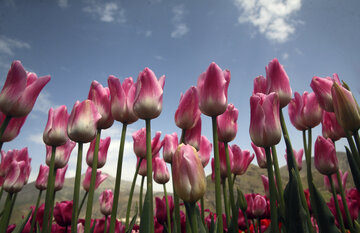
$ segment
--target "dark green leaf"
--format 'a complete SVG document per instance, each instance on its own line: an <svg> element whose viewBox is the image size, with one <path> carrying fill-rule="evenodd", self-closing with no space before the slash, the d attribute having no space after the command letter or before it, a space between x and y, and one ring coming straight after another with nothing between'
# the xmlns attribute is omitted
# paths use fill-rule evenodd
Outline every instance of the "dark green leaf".
<svg viewBox="0 0 360 233"><path fill-rule="evenodd" d="M13 232L14 233L21 233L23 230L30 217L32 213L32 210L30 210L28 214L26 216L21 222L21 223L17 225Z"/></svg>
<svg viewBox="0 0 360 233"><path fill-rule="evenodd" d="M137 212L136 212L132 219L126 232L127 233L131 233L133 228L136 221L137 216Z"/></svg>
<svg viewBox="0 0 360 233"><path fill-rule="evenodd" d="M349 149L345 146L348 162L350 167L353 179L355 185L357 190L360 191L360 170L357 165L352 155L352 154Z"/></svg>
<svg viewBox="0 0 360 233"><path fill-rule="evenodd" d="M143 207L141 215L140 229L140 233L148 233L150 228L150 221L153 221L153 219L150 219L150 212L148 212L153 210L150 210L151 205L152 204L149 202L153 200L150 200L150 189L148 189L145 196Z"/></svg>

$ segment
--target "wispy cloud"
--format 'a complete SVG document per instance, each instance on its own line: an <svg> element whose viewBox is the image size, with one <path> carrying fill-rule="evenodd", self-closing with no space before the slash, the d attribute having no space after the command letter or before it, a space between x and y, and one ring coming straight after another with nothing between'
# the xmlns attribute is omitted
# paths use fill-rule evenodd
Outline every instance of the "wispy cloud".
<svg viewBox="0 0 360 233"><path fill-rule="evenodd" d="M289 58L289 54L286 52L282 54L282 58L283 60L287 60Z"/></svg>
<svg viewBox="0 0 360 233"><path fill-rule="evenodd" d="M43 91L41 91L36 101L34 106L33 111L37 111L43 113L47 115L49 110L51 107L56 108L57 106L51 101L51 97L50 93Z"/></svg>
<svg viewBox="0 0 360 233"><path fill-rule="evenodd" d="M43 133L32 133L28 138L29 141L34 143L37 144L44 145L43 138Z"/></svg>
<svg viewBox="0 0 360 233"><path fill-rule="evenodd" d="M178 5L172 8L173 15L172 22L174 26L174 27L173 31L171 33L171 37L174 38L178 38L183 36L187 34L189 30L188 26L183 22L183 18L185 13L185 9L184 5Z"/></svg>
<svg viewBox="0 0 360 233"><path fill-rule="evenodd" d="M58 0L58 6L62 8L67 8L68 6L68 0Z"/></svg>
<svg viewBox="0 0 360 233"><path fill-rule="evenodd" d="M102 3L96 3L94 2L84 8L83 7L83 11L92 15L96 18L99 18L100 21L110 23L114 22L115 23L124 23L128 20L126 20L125 9L121 8L118 4L114 2Z"/></svg>
<svg viewBox="0 0 360 233"><path fill-rule="evenodd" d="M236 6L240 10L241 14L238 20L240 24L241 23L250 23L254 26L257 27L260 33L265 35L266 38L272 41L281 43L286 42L291 34L295 33L295 26L296 22L292 19L295 12L299 11L301 7L301 0L234 0Z"/></svg>
<svg viewBox="0 0 360 233"><path fill-rule="evenodd" d="M0 55L3 55L14 56L15 54L14 50L19 49L30 49L31 47L29 43L21 41L21 40L14 39L3 36L1 36L0 39Z"/></svg>

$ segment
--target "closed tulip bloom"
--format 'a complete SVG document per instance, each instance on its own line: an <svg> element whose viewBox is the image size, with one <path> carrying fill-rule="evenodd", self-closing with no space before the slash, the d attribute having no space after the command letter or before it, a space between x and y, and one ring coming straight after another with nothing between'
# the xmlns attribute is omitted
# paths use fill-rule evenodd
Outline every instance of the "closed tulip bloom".
<svg viewBox="0 0 360 233"><path fill-rule="evenodd" d="M199 96L199 105L200 111L204 114L208 116L215 116L220 115L225 112L227 105L227 95L229 83L231 78L230 71L226 70L222 71L220 67L216 63L212 62L206 71L201 74L200 75L197 82L197 88Z"/></svg>
<svg viewBox="0 0 360 233"><path fill-rule="evenodd" d="M266 94L267 92L267 81L265 77L261 75L257 77L254 80L253 94L260 93Z"/></svg>
<svg viewBox="0 0 360 233"><path fill-rule="evenodd" d="M27 147L26 147L20 150L13 149L15 150L9 150L8 152L2 151L1 152L1 157L0 172L0 176L5 177L9 171L12 161L14 161L18 162L23 161L25 164L24 169L25 167L25 175L26 179L25 180L25 184L26 184L31 171L31 165L30 167L31 162L31 158L29 158L28 151Z"/></svg>
<svg viewBox="0 0 360 233"><path fill-rule="evenodd" d="M155 211L155 216L157 220L159 223L164 224L167 220L166 202L165 197L165 195L162 199L158 197L155 197L155 202L156 206ZM171 217L174 209L174 202L172 196L168 196L168 202L170 211L170 215Z"/></svg>
<svg viewBox="0 0 360 233"><path fill-rule="evenodd" d="M87 99L82 102L76 101L69 117L67 128L67 132L70 139L76 142L85 143L92 141L96 137L97 127L98 121L102 118L96 106L92 101Z"/></svg>
<svg viewBox="0 0 360 233"><path fill-rule="evenodd" d="M137 156L145 159L146 157L146 130L147 129L143 128L132 134L133 140L133 148L136 155ZM159 152L164 142L160 140L161 133L159 130L155 135L151 142L151 147L153 156Z"/></svg>
<svg viewBox="0 0 360 233"><path fill-rule="evenodd" d="M47 188L47 184L49 172L49 167L46 165L40 165L38 176L35 182L35 187L40 190L45 190Z"/></svg>
<svg viewBox="0 0 360 233"><path fill-rule="evenodd" d="M27 172L28 168L25 166L29 166L31 165L27 165L24 161L19 161L13 160L9 166L9 170L6 175L4 179L4 182L2 188L9 193L16 193L20 191L26 183L27 180L29 175Z"/></svg>
<svg viewBox="0 0 360 233"><path fill-rule="evenodd" d="M38 78L35 73L27 73L24 69L20 61L14 61L12 64L7 76L5 83L0 94L0 109L4 114L15 117L23 117L29 114L31 111L40 92L43 88L50 80L50 76L46 76Z"/></svg>
<svg viewBox="0 0 360 233"><path fill-rule="evenodd" d="M138 173L139 175L144 176L146 177L147 175L147 163L146 159L143 159L140 165ZM136 165L137 167L140 161L140 159L138 156L137 158L137 165Z"/></svg>
<svg viewBox="0 0 360 233"><path fill-rule="evenodd" d="M91 177L92 168L90 167L88 167L85 174L85 177L82 184L85 191L89 192ZM95 188L96 190L102 182L109 176L105 174L104 173L103 175L101 171L97 171L96 173Z"/></svg>
<svg viewBox="0 0 360 233"><path fill-rule="evenodd" d="M315 76L313 77L310 85L314 92L317 98L320 105L325 111L330 112L334 112L333 102L332 98L331 89L333 85L334 81L335 82L341 86L340 81L337 74L333 74L333 78L329 77L322 78L320 77Z"/></svg>
<svg viewBox="0 0 360 233"><path fill-rule="evenodd" d="M163 157L165 161L165 162L170 163L172 162L172 158L177 148L178 144L178 137L176 133L172 133L174 134L166 134L163 141Z"/></svg>
<svg viewBox="0 0 360 233"><path fill-rule="evenodd" d="M266 158L265 149L261 147L257 147L254 143L251 143L251 145L255 153L258 165L261 168L267 168L267 162Z"/></svg>
<svg viewBox="0 0 360 233"><path fill-rule="evenodd" d="M154 165L153 169L154 173L153 178L156 183L161 184L165 184L169 181L170 177L168 169L165 162L162 158L158 157L155 157L154 160Z"/></svg>
<svg viewBox="0 0 360 233"><path fill-rule="evenodd" d="M215 161L213 157L211 160L211 167L212 173L211 174L211 178L214 183L215 179Z"/></svg>
<svg viewBox="0 0 360 233"><path fill-rule="evenodd" d="M201 136L200 145L200 150L199 148L198 154L200 158L202 164L205 169L206 166L209 162L212 149L212 144L205 136Z"/></svg>
<svg viewBox="0 0 360 233"><path fill-rule="evenodd" d="M133 109L136 115L141 119L151 119L155 118L159 116L162 110L163 98L163 90L165 82L165 75L161 76L158 81L156 77L152 70L146 67L143 71L139 73L136 84L136 91L134 104Z"/></svg>
<svg viewBox="0 0 360 233"><path fill-rule="evenodd" d="M334 82L331 92L333 101L334 111L337 119L339 123L343 128L352 132L357 131L360 127L360 112L359 107L356 102L351 92L340 85Z"/></svg>
<svg viewBox="0 0 360 233"><path fill-rule="evenodd" d="M173 183L175 191L179 196L183 200L190 203L194 203L198 200L204 195L206 188L206 182L204 170L196 150L192 146L188 145L181 144L176 151L174 157L173 156L172 169Z"/></svg>
<svg viewBox="0 0 360 233"><path fill-rule="evenodd" d="M48 115L48 119L43 135L43 140L46 145L53 146L60 146L65 144L68 140L67 130L68 118L69 117L66 106L62 105L56 109L50 108Z"/></svg>
<svg viewBox="0 0 360 233"><path fill-rule="evenodd" d="M237 124L238 114L239 112L237 108L235 108L233 104L229 104L225 112L217 117L217 124L218 140L222 142L228 142L233 141L235 137L238 129Z"/></svg>
<svg viewBox="0 0 360 233"><path fill-rule="evenodd" d="M108 151L108 149L112 138L108 137L104 139L100 139L99 145L98 158L97 168L101 168L105 165ZM86 161L89 167L92 167L94 151L95 149L96 139L95 139L91 141L89 148L87 152Z"/></svg>
<svg viewBox="0 0 360 233"><path fill-rule="evenodd" d="M267 93L269 93L274 92L278 94L280 103L280 108L282 108L286 106L290 101L291 100L292 92L290 85L288 76L285 71L283 67L275 57L273 60L269 62L268 66L266 66Z"/></svg>
<svg viewBox="0 0 360 233"><path fill-rule="evenodd" d="M110 93L110 92L109 88L105 87L104 88L101 84L94 80L91 84L88 96L88 99L93 101L97 109L101 116L100 120L97 123L97 128L100 129L106 129L112 126L114 121L111 110Z"/></svg>
<svg viewBox="0 0 360 233"><path fill-rule="evenodd" d="M0 142L7 142L11 141L18 136L23 125L24 124L27 117L27 114L26 116L17 118L11 118L1 138L0 137ZM6 115L1 112L0 113L0 125L2 125L6 117Z"/></svg>
<svg viewBox="0 0 360 233"><path fill-rule="evenodd" d="M338 160L336 156L336 153L334 144L330 138L326 139L319 135L315 143L315 148L314 161L315 167L321 174L326 175L330 175L336 173L339 167L338 166Z"/></svg>
<svg viewBox="0 0 360 233"><path fill-rule="evenodd" d="M231 146L231 150L233 154L233 162L232 173L238 175L243 175L246 171L247 170L249 165L252 161L253 160L255 155L254 154L250 154L250 151L248 150L241 150L240 147L234 144L234 145Z"/></svg>
<svg viewBox="0 0 360 233"><path fill-rule="evenodd" d="M228 178L227 177L227 168L226 159L225 148L224 143L220 142L219 143L219 150L220 168L220 174L222 179ZM229 158L230 162L230 168L232 171L233 167L233 153L230 146L228 145Z"/></svg>
<svg viewBox="0 0 360 233"><path fill-rule="evenodd" d="M100 208L101 213L106 216L110 215L112 211L113 201L113 193L111 189L107 189L102 192L99 198Z"/></svg>
<svg viewBox="0 0 360 233"><path fill-rule="evenodd" d="M343 128L337 121L335 113L323 111L323 115L321 123L322 125L322 133L323 137L333 139L331 140L336 141L338 140L342 137L346 137L345 132Z"/></svg>
<svg viewBox="0 0 360 233"><path fill-rule="evenodd" d="M277 93L271 93L267 95L266 95L260 93L250 96L251 117L250 126L250 136L253 142L256 146L263 147L269 147L278 144L281 139L281 129L279 111L279 99Z"/></svg>
<svg viewBox="0 0 360 233"><path fill-rule="evenodd" d="M297 152L294 150L293 149L293 154L297 165L299 172L302 168L302 164L303 152L305 150L301 149ZM285 158L288 164L287 156L287 152L285 155Z"/></svg>
<svg viewBox="0 0 360 233"><path fill-rule="evenodd" d="M263 216L265 212L267 204L266 199L262 196L258 194L257 194L254 199L253 201L252 212L255 217L259 218Z"/></svg>
<svg viewBox="0 0 360 233"><path fill-rule="evenodd" d="M336 173L332 174L331 176L334 186L335 190L337 194L340 194L341 191L339 185ZM341 181L344 192L346 189L346 182L348 177L348 173L347 171L343 174L341 170L339 170L340 176ZM332 191L330 183L328 176L324 176L324 183L326 190L332 193Z"/></svg>
<svg viewBox="0 0 360 233"><path fill-rule="evenodd" d="M67 164L65 167L61 168L56 170L56 174L54 187L54 191L60 191L63 187L65 179L65 176L68 166Z"/></svg>
<svg viewBox="0 0 360 233"><path fill-rule="evenodd" d="M108 85L110 90L111 100L111 109L112 115L114 119L123 123L130 124L138 120L138 118L135 114L133 110L134 101L135 97L136 90L136 86L133 81L132 77L129 77L124 80L122 86L119 79L114 76L110 75L108 78Z"/></svg>
<svg viewBox="0 0 360 233"><path fill-rule="evenodd" d="M70 140L68 140L64 145L60 146L57 147L55 153L55 168L62 168L66 166L67 165L72 151L76 145L76 143ZM46 163L49 167L51 158L52 150L51 146L46 146Z"/></svg>
<svg viewBox="0 0 360 233"><path fill-rule="evenodd" d="M61 203L57 202L54 208L54 217L57 224L61 226L66 227L71 225L73 201L62 201Z"/></svg>
<svg viewBox="0 0 360 233"><path fill-rule="evenodd" d="M178 108L175 113L175 122L178 127L182 129L188 129L193 128L200 117L201 113L199 107L199 98L196 87L193 86L187 90L184 95L182 93L181 95L180 102Z"/></svg>
<svg viewBox="0 0 360 233"><path fill-rule="evenodd" d="M200 117L199 119L194 127L190 129L186 130L185 134L184 141L185 144L189 144L195 148L197 150L199 150L200 146L201 138L201 129L202 121Z"/></svg>
<svg viewBox="0 0 360 233"><path fill-rule="evenodd" d="M263 175L261 175L261 179L264 187L264 190L266 197L270 198L268 197L270 197L269 188L269 180L267 176Z"/></svg>

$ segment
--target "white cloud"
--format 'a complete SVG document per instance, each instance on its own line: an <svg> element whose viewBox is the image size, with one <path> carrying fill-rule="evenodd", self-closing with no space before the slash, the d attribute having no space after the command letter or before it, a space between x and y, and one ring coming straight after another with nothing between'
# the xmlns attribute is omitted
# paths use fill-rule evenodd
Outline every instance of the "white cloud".
<svg viewBox="0 0 360 233"><path fill-rule="evenodd" d="M64 8L68 7L68 0L58 0L58 6L62 8Z"/></svg>
<svg viewBox="0 0 360 233"><path fill-rule="evenodd" d="M25 42L15 39L10 38L3 36L1 36L0 39L0 54L11 56L14 56L15 54L14 50L17 49L21 49L26 48L24 49L29 49L32 47L26 42Z"/></svg>
<svg viewBox="0 0 360 233"><path fill-rule="evenodd" d="M95 17L100 19L100 21L109 23L114 22L120 23L124 23L126 22L125 9L121 8L117 3L113 2L108 2L110 3L93 3L83 9L83 11L89 13Z"/></svg>
<svg viewBox="0 0 360 233"><path fill-rule="evenodd" d="M265 35L266 38L272 41L282 43L287 41L290 35L295 32L295 24L293 19L292 21L292 17L295 12L300 10L301 6L301 0L234 0L236 6L240 10L241 14L238 20L240 24L241 23L250 23L254 26L257 27L260 33Z"/></svg>
<svg viewBox="0 0 360 233"><path fill-rule="evenodd" d="M55 108L57 107L50 99L51 96L50 93L43 91L41 91L35 103L33 110L36 111L43 113L47 115L49 110L51 107Z"/></svg>
<svg viewBox="0 0 360 233"><path fill-rule="evenodd" d="M31 134L28 138L28 140L32 142L37 144L44 145L43 138L43 133L35 133Z"/></svg>
<svg viewBox="0 0 360 233"><path fill-rule="evenodd" d="M282 58L283 60L287 60L289 58L289 54L285 52L285 53L282 54Z"/></svg>
<svg viewBox="0 0 360 233"><path fill-rule="evenodd" d="M183 36L187 34L189 30L188 26L183 22L183 18L185 13L185 9L184 5L178 5L172 8L173 15L172 22L174 26L174 29L171 33L171 37L174 38L178 38Z"/></svg>

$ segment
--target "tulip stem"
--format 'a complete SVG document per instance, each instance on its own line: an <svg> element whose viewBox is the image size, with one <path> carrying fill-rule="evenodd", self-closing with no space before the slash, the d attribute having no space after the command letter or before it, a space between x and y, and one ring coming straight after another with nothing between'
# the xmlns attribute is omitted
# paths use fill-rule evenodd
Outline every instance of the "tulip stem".
<svg viewBox="0 0 360 233"><path fill-rule="evenodd" d="M146 150L147 170L147 192L149 192L149 214L148 212L149 219L148 219L150 227L149 231L150 233L154 233L154 229L153 212L153 193L152 174L152 157L151 138L151 128L150 119L146 119Z"/></svg>
<svg viewBox="0 0 360 233"><path fill-rule="evenodd" d="M6 232L8 226L8 222L10 217L9 217L11 210L13 195L13 193L8 193L5 203L4 209L0 224L0 232Z"/></svg>
<svg viewBox="0 0 360 233"><path fill-rule="evenodd" d="M3 191L3 187L0 187L0 201L1 201L3 193L4 189Z"/></svg>
<svg viewBox="0 0 360 233"><path fill-rule="evenodd" d="M355 140L356 146L358 153L360 150L360 140L358 132L358 130L356 130L355 132L354 130L353 136Z"/></svg>
<svg viewBox="0 0 360 233"><path fill-rule="evenodd" d="M163 184L164 193L166 204L167 221L168 229L168 233L171 233L171 223L170 210L169 205L167 192L166 188L166 184Z"/></svg>
<svg viewBox="0 0 360 233"><path fill-rule="evenodd" d="M30 229L30 233L32 233L35 226L37 213L38 211L40 201L43 190L40 190L38 196L36 203L35 210L34 208L34 213L32 217L31 225Z"/></svg>
<svg viewBox="0 0 360 233"><path fill-rule="evenodd" d="M246 211L241 210L244 216L247 229L247 232L250 232L249 224L248 219L246 212Z"/></svg>
<svg viewBox="0 0 360 233"><path fill-rule="evenodd" d="M111 214L110 225L109 231L110 233L114 233L115 229L115 225L117 212L118 205L120 192L120 186L121 180L122 166L124 150L125 142L126 135L127 125L126 123L123 123L119 150L118 157L117 169L116 176L114 193L113 206Z"/></svg>
<svg viewBox="0 0 360 233"><path fill-rule="evenodd" d="M6 117L2 124L0 128L0 137L1 139L3 135L12 117L10 116L6 116ZM0 149L0 151L2 147L2 143Z"/></svg>
<svg viewBox="0 0 360 233"><path fill-rule="evenodd" d="M230 215L229 204L227 196L226 183L226 178L223 178L222 180L222 184L223 198L225 210L226 220L227 226L229 226L230 220Z"/></svg>
<svg viewBox="0 0 360 233"><path fill-rule="evenodd" d="M222 213L221 192L220 177L220 167L219 150L218 145L217 124L217 116L213 116L212 119L213 142L214 148L214 156L215 184L215 188L216 208L216 215L218 216L217 221L218 226L217 229L218 232L221 233L223 232L223 228Z"/></svg>
<svg viewBox="0 0 360 233"><path fill-rule="evenodd" d="M328 177L331 187L332 192L335 205L336 209L336 213L338 218L338 221L340 225L341 231L342 233L346 233L345 226L344 228L344 223L340 209L338 200L336 192L331 175L328 175Z"/></svg>
<svg viewBox="0 0 360 233"><path fill-rule="evenodd" d="M52 152L50 161L49 172L47 187L45 202L45 206L43 220L43 224L42 233L47 233L48 231L48 227L47 227L49 223L50 205L54 203L52 201L52 197L54 194L54 188L55 178L54 174L55 168L54 170L55 164L55 155L56 147L54 146L52 146Z"/></svg>
<svg viewBox="0 0 360 233"><path fill-rule="evenodd" d="M50 220L48 228L48 232L51 232L52 225L53 215L55 200L56 191L54 191L54 194L52 198L52 205L50 207ZM55 175L56 173L56 168L55 170Z"/></svg>
<svg viewBox="0 0 360 233"><path fill-rule="evenodd" d="M101 133L101 129L98 129L97 132L95 145L93 159L91 176L90 185L87 203L86 213L84 231L85 233L89 233L90 232L90 228L92 211L93 201L95 188L95 184L97 171L98 155L100 138Z"/></svg>
<svg viewBox="0 0 360 233"><path fill-rule="evenodd" d="M85 201L88 194L88 193L86 190L85 192L80 205L77 213L77 219L79 216Z"/></svg>
<svg viewBox="0 0 360 233"><path fill-rule="evenodd" d="M77 231L77 222L80 211L81 210L78 211L79 194L80 190L81 168L82 164L82 163L83 143L79 142L78 145L78 152L76 168L75 180L73 196L73 203L71 227L71 233L76 233Z"/></svg>
<svg viewBox="0 0 360 233"><path fill-rule="evenodd" d="M204 226L205 226L205 218L204 214L205 216L204 209L204 197L202 197L200 198L201 212L201 219Z"/></svg>
<svg viewBox="0 0 360 233"><path fill-rule="evenodd" d="M354 232L354 229L353 224L349 210L343 188L339 170L337 172L337 179L340 191L340 193L343 205L345 212L346 219L348 223L350 231L350 232Z"/></svg>
<svg viewBox="0 0 360 233"><path fill-rule="evenodd" d="M140 189L139 204L139 215L140 217L142 212L142 208L143 200L142 202L143 192L143 188L144 184L145 176L142 176L141 184Z"/></svg>
<svg viewBox="0 0 360 233"><path fill-rule="evenodd" d="M135 185L137 179L138 173L141 163L143 160L143 158L140 158L139 162L136 167L136 171L135 171L131 187L128 201L126 215L126 220L125 227L126 231L128 231L129 223L130 213L132 201L133 193L134 193Z"/></svg>
<svg viewBox="0 0 360 233"><path fill-rule="evenodd" d="M104 229L104 233L107 233L107 223L108 215L105 215Z"/></svg>
<svg viewBox="0 0 360 233"><path fill-rule="evenodd" d="M188 219L190 223L192 233L197 233L198 231L197 217L195 212L196 204L194 203L190 203L186 202L184 203L186 208Z"/></svg>
<svg viewBox="0 0 360 233"><path fill-rule="evenodd" d="M273 163L275 174L277 186L277 188L279 196L279 201L278 199L280 206L280 214L282 218L282 220L284 220L286 219L285 214L285 203L284 198L283 189L280 171L278 161L276 147L275 145L271 147L271 148Z"/></svg>
<svg viewBox="0 0 360 233"><path fill-rule="evenodd" d="M360 168L360 160L358 150L356 148L354 141L351 136L349 132L350 131L348 131L344 129L346 136L349 145L353 156L355 160L358 167Z"/></svg>
<svg viewBox="0 0 360 233"><path fill-rule="evenodd" d="M258 226L258 232L261 233L261 222L260 218L257 218Z"/></svg>

